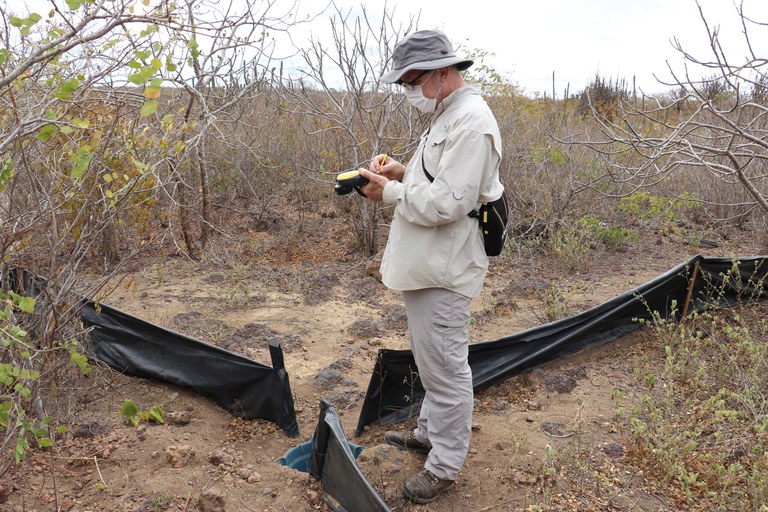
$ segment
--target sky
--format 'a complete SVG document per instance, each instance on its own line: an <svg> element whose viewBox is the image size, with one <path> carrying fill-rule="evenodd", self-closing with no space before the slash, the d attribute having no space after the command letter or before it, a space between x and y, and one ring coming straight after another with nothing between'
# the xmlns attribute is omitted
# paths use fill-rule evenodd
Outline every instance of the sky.
<svg viewBox="0 0 768 512"><path fill-rule="evenodd" d="M713 56L706 29L695 0L468 0L461 2L442 0L410 0L401 2L380 0L335 0L343 10L352 9L353 14L361 11L362 4L369 16L380 16L384 9L395 12L395 18L406 22L411 14L419 15L419 29L442 29L457 47L483 49L495 55L486 62L529 94L542 93L552 94L554 74L556 96L561 97L567 86L571 95L581 90L599 73L602 78L619 78L647 93L670 91L671 87L658 81L669 82L671 77L668 65L677 72L684 72L682 55L672 47L672 39L677 38L685 50L701 60L711 60ZM718 27L726 53L733 62L746 59L747 51L741 20L732 0L698 0L711 29ZM743 0L745 16L768 24L768 0ZM768 57L768 26L749 28L750 39L758 56ZM300 0L299 10L307 14L320 12L328 0ZM322 15L308 24L315 33L328 23ZM300 37L293 40L300 45Z"/></svg>
<svg viewBox="0 0 768 512"><path fill-rule="evenodd" d="M353 18L365 13L376 25L385 9L397 23L406 24L414 16L418 16L420 29L439 29L446 33L458 49L478 49L490 53L484 62L531 96L546 94L561 98L567 88L571 95L583 90L598 73L604 79L623 79L628 86L649 94L668 91L672 88L670 66L678 74L685 72L683 56L671 44L676 37L685 50L700 60L711 61L713 56L706 28L695 0L427 0L333 0L339 8ZM330 0L231 0L237 5L269 6L271 14L291 12L296 20L311 20L290 27L293 45L306 47L309 36L330 35L329 17L336 12L328 7ZM697 0L711 29L718 28L725 53L732 63L744 63L748 54L741 22L734 0ZM747 17L766 25L748 27L752 47L759 57L768 58L768 0L737 0ZM11 1L17 8L43 12L50 9L50 0L0 0L0 4ZM701 67L688 68L696 78L704 72ZM230 0L205 0L210 4L225 5ZM160 0L135 0L139 6L145 1L155 6Z"/></svg>

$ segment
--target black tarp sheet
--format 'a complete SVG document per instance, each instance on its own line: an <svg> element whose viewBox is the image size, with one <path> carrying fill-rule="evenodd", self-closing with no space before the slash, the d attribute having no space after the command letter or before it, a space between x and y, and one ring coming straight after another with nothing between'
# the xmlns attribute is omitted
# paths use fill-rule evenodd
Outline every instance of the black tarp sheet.
<svg viewBox="0 0 768 512"><path fill-rule="evenodd" d="M345 511L386 512L390 509L375 491L360 470L347 440L335 409L326 400L321 400L319 420L313 438L310 474L321 481L324 492L336 501L326 499L326 503L333 509L340 512Z"/></svg>
<svg viewBox="0 0 768 512"><path fill-rule="evenodd" d="M649 282L575 316L522 331L500 339L469 345L469 362L473 376L473 386L476 391L589 348L596 347L634 331L641 326L636 319L650 319L655 311L663 318L677 320L686 307L688 312L709 307L728 307L745 298L766 298L765 280L768 273L768 256L733 259L696 256ZM417 414L424 392L411 351L380 349L361 410L355 435L359 436L366 425L394 423Z"/></svg>
<svg viewBox="0 0 768 512"><path fill-rule="evenodd" d="M288 375L285 369L282 348L278 345L269 347L272 364L271 368L234 353L207 343L160 327L127 314L113 307L82 299L81 318L85 327L90 328L89 333L93 350L89 355L124 373L138 377L155 379L190 388L214 401L222 407L245 419L257 418L273 421L290 436L297 436L299 432ZM31 297L36 297L45 290L48 281L24 269L12 268L3 271L2 282L7 288Z"/></svg>
<svg viewBox="0 0 768 512"><path fill-rule="evenodd" d="M273 367L269 367L211 344L171 331L134 317L112 307L87 301L82 308L81 316L86 327L90 328L93 356L119 371L135 376L160 380L190 388L213 400L222 407L245 419L258 418L273 421L290 436L297 436L299 432L288 375L284 367L283 353L280 346L269 346Z"/></svg>

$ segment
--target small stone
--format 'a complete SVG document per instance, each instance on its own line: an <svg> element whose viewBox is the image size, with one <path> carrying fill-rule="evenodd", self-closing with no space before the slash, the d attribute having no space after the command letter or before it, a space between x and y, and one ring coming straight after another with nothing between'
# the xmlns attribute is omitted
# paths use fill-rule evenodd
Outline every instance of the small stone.
<svg viewBox="0 0 768 512"><path fill-rule="evenodd" d="M221 491L217 487L212 487L202 492L198 498L198 508L203 512L225 512L225 500Z"/></svg>
<svg viewBox="0 0 768 512"><path fill-rule="evenodd" d="M195 456L195 450L189 445L178 445L170 446L165 449L166 462L172 467L177 468L187 465Z"/></svg>
<svg viewBox="0 0 768 512"><path fill-rule="evenodd" d="M191 420L191 416L189 412L183 411L174 411L167 413L165 419L166 423L170 425L174 425L183 426L189 424Z"/></svg>
<svg viewBox="0 0 768 512"><path fill-rule="evenodd" d="M538 411L542 409L542 406L538 401L534 400L529 400L527 403L527 409L530 410L534 411Z"/></svg>
<svg viewBox="0 0 768 512"><path fill-rule="evenodd" d="M514 478L517 483L521 485L533 485L537 482L537 478L533 475L530 475L519 471L515 471Z"/></svg>
<svg viewBox="0 0 768 512"><path fill-rule="evenodd" d="M232 464L234 461L234 457L224 449L219 449L213 453L209 456L209 460L212 464L216 466L220 466L228 464Z"/></svg>
<svg viewBox="0 0 768 512"><path fill-rule="evenodd" d="M602 451L608 456L614 458L622 456L624 454L624 450L623 446L617 443L609 443L602 446Z"/></svg>

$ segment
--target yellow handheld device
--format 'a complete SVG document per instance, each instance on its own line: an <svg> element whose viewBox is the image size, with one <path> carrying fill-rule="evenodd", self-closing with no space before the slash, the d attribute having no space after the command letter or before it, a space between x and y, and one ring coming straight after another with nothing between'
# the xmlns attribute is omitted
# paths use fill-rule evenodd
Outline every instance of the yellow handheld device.
<svg viewBox="0 0 768 512"><path fill-rule="evenodd" d="M369 183L369 180L360 175L359 171L355 170L338 174L336 178L335 190L338 195L342 195L347 194L355 190L362 195L358 188L358 187Z"/></svg>

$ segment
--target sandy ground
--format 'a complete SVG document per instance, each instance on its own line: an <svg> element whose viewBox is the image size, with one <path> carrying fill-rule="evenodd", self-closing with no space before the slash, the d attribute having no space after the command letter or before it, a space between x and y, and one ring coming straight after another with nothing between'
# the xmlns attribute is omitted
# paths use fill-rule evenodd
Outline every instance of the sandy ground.
<svg viewBox="0 0 768 512"><path fill-rule="evenodd" d="M609 344L512 379L477 394L470 453L456 486L433 504L416 506L402 498L401 481L419 470L424 459L382 445L384 427L370 427L358 438L352 437L378 348L408 348L404 311L399 295L386 289L375 277L375 261L359 260L317 246L303 254L266 257L237 265L211 259L203 263L172 257L143 262L121 275L106 302L137 317L243 354L259 362L270 364L266 341L277 336L282 341L301 431L299 438L290 438L269 421L241 421L203 397L172 385L123 376L103 367L59 390L60 410L69 420L72 430L57 442L56 450L38 452L5 475L6 495L0 511L162 511L166 510L289 511L327 510L319 484L307 474L274 463L291 448L308 439L316 425L321 397L334 403L350 441L365 447L358 461L368 480L393 510L465 511L564 510L678 511L673 500L625 462L625 442L615 413L617 390L629 401L633 396L633 369L636 359L658 357L657 346L641 331ZM711 250L696 248L657 237L632 246L622 252L606 253L579 273L566 272L554 262L511 254L494 261L482 296L473 301L472 342L491 340L564 316L575 314L646 282L697 253L715 256L749 256L757 249L731 243ZM157 404L175 415L174 423L125 426L118 410L125 399L133 399L142 410ZM344 368L341 378L319 380L318 376L333 365Z"/></svg>

